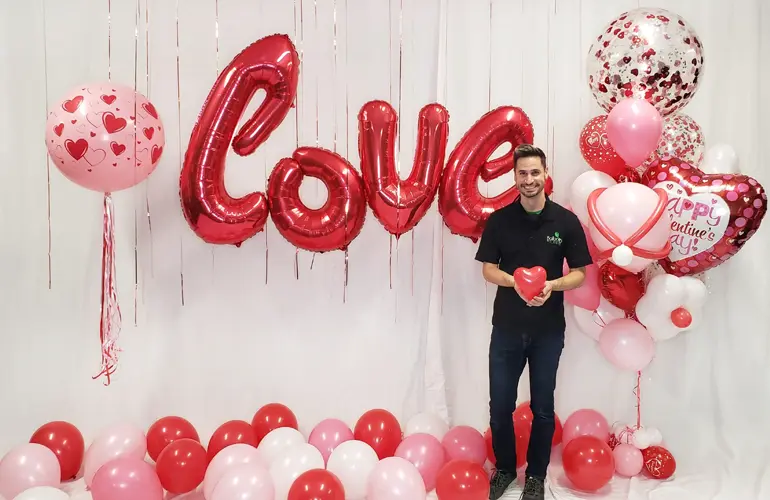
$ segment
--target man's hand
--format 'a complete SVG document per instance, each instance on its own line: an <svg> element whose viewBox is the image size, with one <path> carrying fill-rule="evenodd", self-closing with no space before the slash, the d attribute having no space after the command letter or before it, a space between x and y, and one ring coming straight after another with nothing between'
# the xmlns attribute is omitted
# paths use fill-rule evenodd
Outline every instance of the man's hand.
<svg viewBox="0 0 770 500"><path fill-rule="evenodd" d="M551 295L553 288L553 282L547 280L543 289L539 295L532 299L527 305L537 307L544 305L543 304L547 301Z"/></svg>

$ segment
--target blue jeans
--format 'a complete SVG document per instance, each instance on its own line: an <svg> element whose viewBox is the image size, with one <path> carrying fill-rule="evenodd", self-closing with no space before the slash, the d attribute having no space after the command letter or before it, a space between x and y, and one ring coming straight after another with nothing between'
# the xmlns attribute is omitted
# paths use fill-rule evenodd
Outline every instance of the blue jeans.
<svg viewBox="0 0 770 500"><path fill-rule="evenodd" d="M516 406L518 383L526 363L529 362L531 405L533 420L527 455L527 475L544 479L549 464L555 424L554 395L558 365L564 345L564 331L523 333L516 331L506 331L493 326L489 355L490 409L490 425L497 470L515 472L517 460L512 415Z"/></svg>

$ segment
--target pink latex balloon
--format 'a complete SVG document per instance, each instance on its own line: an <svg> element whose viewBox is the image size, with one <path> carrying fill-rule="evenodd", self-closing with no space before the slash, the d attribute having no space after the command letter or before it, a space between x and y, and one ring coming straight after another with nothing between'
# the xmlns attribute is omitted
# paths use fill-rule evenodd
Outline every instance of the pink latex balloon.
<svg viewBox="0 0 770 500"><path fill-rule="evenodd" d="M84 478L87 486L91 486L94 475L104 464L119 457L128 457L143 460L147 450L147 443L143 430L131 424L119 424L104 430L87 449L84 460Z"/></svg>
<svg viewBox="0 0 770 500"><path fill-rule="evenodd" d="M613 320L603 328L599 338L599 346L602 353L607 360L619 369L637 372L646 368L655 355L655 343L644 326L631 319L622 318Z"/></svg>
<svg viewBox="0 0 770 500"><path fill-rule="evenodd" d="M422 478L416 467L411 463L403 458L394 456L385 458L378 463L370 474L367 484L367 500L425 500L427 492Z"/></svg>
<svg viewBox="0 0 770 500"><path fill-rule="evenodd" d="M615 470L617 474L627 477L632 477L638 475L642 470L644 463L643 455L641 451L633 445L622 443L615 447L613 454L615 465Z"/></svg>
<svg viewBox="0 0 770 500"><path fill-rule="evenodd" d="M91 490L93 500L162 500L164 492L163 488L153 466L141 459L133 457L120 457L106 463L98 470L93 479Z"/></svg>
<svg viewBox="0 0 770 500"><path fill-rule="evenodd" d="M578 288L564 292L564 300L577 307L591 311L595 310L599 307L601 296L601 291L599 287L599 269L595 263L586 267L586 276L582 285ZM565 260L563 271L565 275L569 272L569 268Z"/></svg>
<svg viewBox="0 0 770 500"><path fill-rule="evenodd" d="M482 466L486 460L486 445L483 435L477 430L468 426L456 426L449 430L442 440L442 444L446 453L446 457L447 461L456 460L468 460Z"/></svg>
<svg viewBox="0 0 770 500"><path fill-rule="evenodd" d="M127 86L106 82L81 86L72 90L50 109L46 126L46 144L53 163L70 180L83 187L100 192L113 192L132 187L142 181L153 172L161 156L165 143L164 130L156 109L144 96Z"/></svg>
<svg viewBox="0 0 770 500"><path fill-rule="evenodd" d="M248 444L242 443L237 443L226 447L219 452L209 464L206 470L202 485L203 489L204 498L211 499L215 488L225 474L234 467L245 464L249 464L267 470L268 464L259 451L254 447Z"/></svg>
<svg viewBox="0 0 770 500"><path fill-rule="evenodd" d="M581 409L572 413L563 424L562 444L566 445L572 440L580 436L592 436L597 438L604 442L609 441L610 427L605 417L597 411L592 409Z"/></svg>
<svg viewBox="0 0 770 500"><path fill-rule="evenodd" d="M10 450L0 462L0 496L11 500L23 491L36 486L47 486L56 487L60 485L61 473L59 461L56 455L48 448L42 445L34 443L25 443Z"/></svg>
<svg viewBox="0 0 770 500"><path fill-rule="evenodd" d="M395 456L404 458L415 466L423 479L427 491L431 491L435 488L439 472L446 462L446 454L442 445L434 436L422 433L417 433L405 438L396 450Z"/></svg>
<svg viewBox="0 0 770 500"><path fill-rule="evenodd" d="M636 167L642 164L656 148L661 138L663 127L663 119L655 107L645 100L641 99L623 99L610 112L606 121L606 132L610 143L619 156L631 167Z"/></svg>
<svg viewBox="0 0 770 500"><path fill-rule="evenodd" d="M316 447L322 455L326 464L332 452L337 446L343 442L353 440L354 435L351 429L343 421L336 419L326 419L317 424L311 433L308 439L308 443Z"/></svg>
<svg viewBox="0 0 770 500"><path fill-rule="evenodd" d="M661 201L660 193L642 184L628 182L614 185L601 192L596 199L595 208L599 223L604 226L625 244L639 231L645 228L649 229L636 244L630 245L634 248L630 262L623 262L616 260L613 251L617 247L605 237L593 222L589 222L589 230L594 243L600 252L610 251L610 258L616 265L634 273L639 272L656 259L638 255L639 249L651 252L663 252L661 259L669 253L665 250L671 235L669 216L664 211L656 221L656 209Z"/></svg>
<svg viewBox="0 0 770 500"><path fill-rule="evenodd" d="M276 496L274 482L267 468L255 464L249 463L234 466L226 471L210 496L206 500L275 500Z"/></svg>

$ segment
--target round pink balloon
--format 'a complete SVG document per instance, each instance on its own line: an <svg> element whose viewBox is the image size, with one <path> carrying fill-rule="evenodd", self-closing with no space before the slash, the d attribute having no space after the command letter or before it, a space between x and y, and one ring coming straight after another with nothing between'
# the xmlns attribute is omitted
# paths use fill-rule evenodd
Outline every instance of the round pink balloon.
<svg viewBox="0 0 770 500"><path fill-rule="evenodd" d="M630 98L622 100L610 111L606 121L607 136L612 147L623 160L631 167L636 167L642 164L656 148L661 138L663 127L663 120L657 109L646 100Z"/></svg>
<svg viewBox="0 0 770 500"><path fill-rule="evenodd" d="M643 325L631 319L621 318L612 321L602 329L599 339L599 346L602 353L607 360L621 370L640 371L647 367L654 357L656 344Z"/></svg>
<svg viewBox="0 0 770 500"><path fill-rule="evenodd" d="M60 464L56 455L48 448L42 445L34 443L25 443L10 450L0 462L0 497L12 499L25 490L39 486L59 487L61 477Z"/></svg>
<svg viewBox="0 0 770 500"><path fill-rule="evenodd" d="M90 489L94 500L162 500L164 492L163 488L153 466L141 459L132 457L121 457L110 461L101 467L95 475Z"/></svg>
<svg viewBox="0 0 770 500"><path fill-rule="evenodd" d="M127 86L107 82L76 87L50 109L46 126L46 143L50 157L56 166L67 178L83 187L100 192L113 192L129 188L141 182L153 172L161 156L165 143L165 132L156 109L146 97Z"/></svg>
<svg viewBox="0 0 770 500"><path fill-rule="evenodd" d="M604 442L609 441L610 427L605 417L597 411L592 409L581 409L572 413L563 424L562 444L566 445L572 440L580 436L592 436L597 438Z"/></svg>
<svg viewBox="0 0 770 500"><path fill-rule="evenodd" d="M337 446L343 442L353 440L354 435L351 429L343 421L336 419L326 419L317 424L311 433L308 439L308 443L316 447L322 455L326 464L332 452Z"/></svg>
<svg viewBox="0 0 770 500"><path fill-rule="evenodd" d="M564 292L564 300L577 307L588 310L593 311L599 308L601 297L601 291L599 285L599 270L597 264L592 264L586 267L586 276L582 285L575 289L569 290ZM569 271L569 266L565 260L563 267L563 273L566 275Z"/></svg>
<svg viewBox="0 0 770 500"><path fill-rule="evenodd" d="M641 451L635 447L629 444L621 443L614 448L613 453L616 473L622 476L631 477L638 475L641 471L644 464L643 455Z"/></svg>
<svg viewBox="0 0 770 500"><path fill-rule="evenodd" d="M426 488L422 478L414 465L405 459L393 456L381 460L370 474L367 484L367 500L426 500Z"/></svg>
<svg viewBox="0 0 770 500"><path fill-rule="evenodd" d="M128 457L143 460L146 454L147 448L146 438L142 429L130 424L119 424L104 430L94 441L86 451L84 459L84 478L86 485L90 487L95 474L103 465L112 460L121 457Z"/></svg>
<svg viewBox="0 0 770 500"><path fill-rule="evenodd" d="M225 474L233 468L241 465L248 464L267 470L268 464L259 451L254 447L248 444L242 443L237 443L226 447L217 453L206 469L205 476L202 484L203 490L204 498L211 499L215 488Z"/></svg>
<svg viewBox="0 0 770 500"><path fill-rule="evenodd" d="M442 445L434 436L422 433L418 433L406 437L398 447L394 455L405 459L415 466L423 479L427 491L433 490L436 486L437 478L440 471L446 462L446 454Z"/></svg>
<svg viewBox="0 0 770 500"><path fill-rule="evenodd" d="M446 457L447 461L456 460L467 460L482 466L486 460L486 445L483 435L477 430L468 426L455 426L447 432L442 440L442 444L446 453Z"/></svg>
<svg viewBox="0 0 770 500"><path fill-rule="evenodd" d="M227 470L215 488L210 497L206 497L207 500L275 500L276 496L274 481L267 469L259 465L249 463L237 465Z"/></svg>

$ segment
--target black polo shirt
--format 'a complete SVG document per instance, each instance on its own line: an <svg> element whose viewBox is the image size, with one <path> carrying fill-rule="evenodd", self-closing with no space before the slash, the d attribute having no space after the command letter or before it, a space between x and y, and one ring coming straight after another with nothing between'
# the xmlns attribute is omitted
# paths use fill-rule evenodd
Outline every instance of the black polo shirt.
<svg viewBox="0 0 770 500"><path fill-rule="evenodd" d="M481 262L497 264L501 270L512 275L517 268L541 266L547 271L547 280L553 280L563 276L563 264L565 257L570 268L578 268L593 264L580 221L575 214L549 199L539 214L527 213L518 199L490 215L481 238L475 259ZM541 307L528 306L512 287L498 287L494 304L493 325L507 331L533 333L541 331L565 332L564 292L553 292L548 300Z"/></svg>

